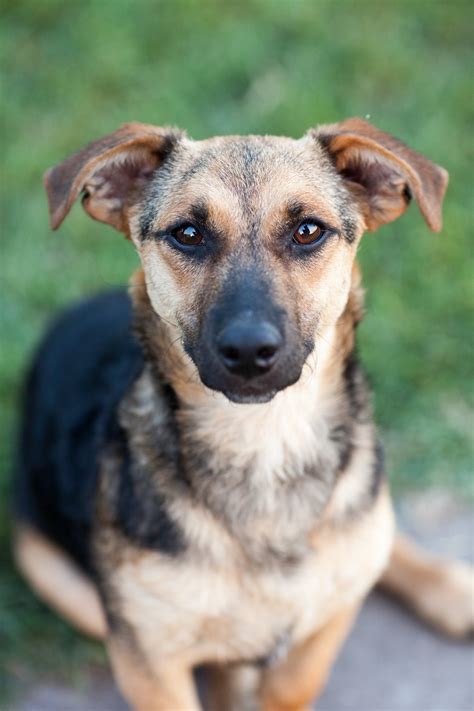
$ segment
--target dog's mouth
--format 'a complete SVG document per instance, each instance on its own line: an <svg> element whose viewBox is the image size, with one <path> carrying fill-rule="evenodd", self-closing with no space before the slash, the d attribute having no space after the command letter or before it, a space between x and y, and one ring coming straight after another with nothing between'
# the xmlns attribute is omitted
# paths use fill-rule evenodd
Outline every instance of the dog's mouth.
<svg viewBox="0 0 474 711"><path fill-rule="evenodd" d="M222 390L221 392L232 402L238 404L262 404L270 402L279 391L276 388L265 392L241 392L229 390Z"/></svg>
<svg viewBox="0 0 474 711"><path fill-rule="evenodd" d="M296 367L285 371L281 370L270 377L257 378L250 380L244 380L225 376L212 369L206 368L200 371L200 378L204 385L212 390L222 393L230 401L237 404L261 404L270 402L276 394L286 389L298 381L301 374L301 368Z"/></svg>

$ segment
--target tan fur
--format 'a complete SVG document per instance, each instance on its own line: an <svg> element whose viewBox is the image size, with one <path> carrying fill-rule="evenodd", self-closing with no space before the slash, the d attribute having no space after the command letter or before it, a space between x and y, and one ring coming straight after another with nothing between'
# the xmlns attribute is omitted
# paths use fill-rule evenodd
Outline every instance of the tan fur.
<svg viewBox="0 0 474 711"><path fill-rule="evenodd" d="M120 403L117 417L149 498L163 497L169 522L180 531L187 545L173 552L135 542L116 521L117 497L122 460L119 450L101 456L92 545L111 622L107 645L118 684L131 704L140 711L198 710L190 669L197 664L212 665L212 698L215 706L232 693L226 710L259 708L255 694L259 687L264 711L300 711L321 691L337 652L365 595L390 563L382 581L435 624L459 635L471 624L466 605L470 582L465 572L428 563L399 541L390 560L395 525L387 486L383 481L369 394L353 356L356 326L362 316L363 294L355 256L363 231L393 220L405 210L412 194L430 228L441 227L441 204L447 182L447 172L365 122L355 119L317 129L299 140L277 137L221 137L195 142L174 131L132 123L87 147L46 175L53 228L59 225L82 190L88 214L125 232L135 243L143 267L130 282L136 329L147 363ZM299 358L296 376L275 388L271 401L237 405L201 373L199 357L207 316L227 285L248 269L269 287L268 298L285 312L286 338ZM95 590L75 573L69 586L54 586L39 570L37 561L47 559L63 571L64 557L30 531L18 547L20 567L44 597L86 631L106 631ZM212 233L212 258L190 259L172 240L176 226L195 222L204 233ZM300 221L324 221L330 237L311 259L295 255L293 237ZM161 439L167 444L172 436L179 442L180 469L158 454ZM173 423L178 435L169 435L163 386L170 387L177 402ZM80 599L96 621L93 625L68 602ZM448 600L457 600L463 613L448 611ZM274 665L261 671L258 660Z"/></svg>
<svg viewBox="0 0 474 711"><path fill-rule="evenodd" d="M357 603L345 609L340 610L328 621L322 629L308 638L300 645L295 647L283 663L265 672L262 676L260 693L263 711L303 711L310 709L312 700L319 696L327 681L332 667L340 648L349 632L357 614L359 607Z"/></svg>
<svg viewBox="0 0 474 711"><path fill-rule="evenodd" d="M367 183L362 183L365 189L362 193L358 185L355 193L364 206L365 221L368 229L375 230L382 224L392 221L405 211L407 204L407 197L405 191L407 185L418 203L421 212L429 227L434 231L440 231L442 226L441 206L448 182L448 174L446 170L432 163L394 137L379 130L364 120L354 118L335 124L321 127L318 132L319 137L326 139L339 170L343 170L354 183L353 188L359 182L357 173L353 173L354 166L366 163L372 164L372 179Z"/></svg>
<svg viewBox="0 0 474 711"><path fill-rule="evenodd" d="M128 647L124 645L113 636L107 644L107 648L116 680L123 695L133 706L136 711L199 711L200 708L190 669L171 659L166 660L166 665L153 667L153 674L147 667L146 661L131 653Z"/></svg>
<svg viewBox="0 0 474 711"><path fill-rule="evenodd" d="M399 534L396 538L389 564L381 580L382 587L403 600L410 607L424 620L444 633L455 638L465 638L474 631L474 571L471 566L458 562L440 560L429 556L414 545L410 540Z"/></svg>
<svg viewBox="0 0 474 711"><path fill-rule="evenodd" d="M83 203L85 210L95 219L109 224L128 235L128 212L133 201L131 195L144 187L144 180L160 163L160 154L166 141L174 134L170 129L161 129L155 126L133 122L124 125L114 133L89 145L58 166L47 171L44 177L45 186L48 193L51 225L54 230L60 225L79 195L85 191ZM117 187L107 169L112 168L118 177L126 165L134 168L125 186Z"/></svg>
<svg viewBox="0 0 474 711"><path fill-rule="evenodd" d="M95 587L64 552L33 528L23 525L18 525L15 532L14 553L17 566L39 597L54 608L72 624L85 634L103 640L105 637L107 628L103 609Z"/></svg>
<svg viewBox="0 0 474 711"><path fill-rule="evenodd" d="M232 662L241 659L258 659L274 646L275 636L290 630L293 643L301 642L326 623L339 610L361 599L375 582L385 567L390 553L393 533L393 519L387 492L383 491L377 504L365 514L337 530L330 520L313 533L314 552L297 569L286 575L271 569L257 570L246 564L234 540L225 537L220 541L200 541L213 547L221 546L220 566L210 568L198 560L172 561L157 553L143 552L138 555L122 541L118 542L123 558L115 561L110 576L115 589L120 590L122 613L139 635L139 646L150 663L159 667L166 659L177 657L190 666L211 661ZM219 530L208 529L212 537L219 536Z"/></svg>

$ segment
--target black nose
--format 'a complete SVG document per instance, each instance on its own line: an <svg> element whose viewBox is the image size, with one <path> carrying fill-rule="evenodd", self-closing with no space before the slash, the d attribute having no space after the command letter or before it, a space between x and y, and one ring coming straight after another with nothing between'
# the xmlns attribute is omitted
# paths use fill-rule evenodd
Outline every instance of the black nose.
<svg viewBox="0 0 474 711"><path fill-rule="evenodd" d="M282 343L282 337L278 329L269 322L249 322L237 320L224 328L217 338L217 347L221 361L230 372L248 378L252 378L265 373L270 370L277 360Z"/></svg>

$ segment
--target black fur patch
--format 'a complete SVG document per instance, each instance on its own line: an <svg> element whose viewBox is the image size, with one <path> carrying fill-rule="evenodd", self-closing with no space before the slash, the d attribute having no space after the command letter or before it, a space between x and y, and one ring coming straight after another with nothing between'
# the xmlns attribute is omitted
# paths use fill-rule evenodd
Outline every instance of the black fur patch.
<svg viewBox="0 0 474 711"><path fill-rule="evenodd" d="M364 373L359 363L357 353L354 349L350 354L345 361L343 375L347 397L349 402L351 417L360 422L366 422L371 420L371 411L369 399L369 392Z"/></svg>
<svg viewBox="0 0 474 711"><path fill-rule="evenodd" d="M352 457L354 450L354 444L352 440L352 431L353 429L352 422L346 422L348 423L337 425L331 430L330 437L331 441L337 445L339 456L338 470L341 474L346 469Z"/></svg>
<svg viewBox="0 0 474 711"><path fill-rule="evenodd" d="M141 470L137 464L132 462L127 446L124 432L120 429L121 444L120 444L122 465L120 469L118 492L116 506L116 522L119 528L132 543L138 547L159 551L166 554L175 555L185 549L185 543L180 530L169 516L166 510L164 498L158 493L152 484L149 473Z"/></svg>
<svg viewBox="0 0 474 711"><path fill-rule="evenodd" d="M354 219L345 215L342 218L342 220L345 239L350 243L354 242L357 235L357 224Z"/></svg>
<svg viewBox="0 0 474 711"><path fill-rule="evenodd" d="M140 237L143 242L151 238L151 232L153 224L155 218L155 214L156 210L151 206L146 206L149 208L140 216Z"/></svg>
<svg viewBox="0 0 474 711"><path fill-rule="evenodd" d="M331 441L337 445L339 454L339 472L341 473L348 467L355 449L353 438L354 422L367 422L371 417L371 411L369 401L369 395L364 373L360 366L355 349L349 355L344 363L343 378L347 400L349 407L349 414L348 419L332 428L330 435Z"/></svg>
<svg viewBox="0 0 474 711"><path fill-rule="evenodd" d="M209 212L207 207L204 202L198 202L190 207L190 211L193 217L198 224L206 224L208 220Z"/></svg>
<svg viewBox="0 0 474 711"><path fill-rule="evenodd" d="M384 453L382 445L380 441L376 441L374 449L374 460L371 483L370 494L371 499L374 500L377 496L380 490L381 485L384 478L385 469L384 468Z"/></svg>
<svg viewBox="0 0 474 711"><path fill-rule="evenodd" d="M100 452L106 444L110 423L115 416L117 406L127 389L143 368L143 354L131 331L132 310L126 290L115 290L92 298L67 310L53 325L39 349L28 378L24 394L23 411L14 485L14 504L16 517L30 523L63 548L89 573L92 569L90 536L93 519Z"/></svg>

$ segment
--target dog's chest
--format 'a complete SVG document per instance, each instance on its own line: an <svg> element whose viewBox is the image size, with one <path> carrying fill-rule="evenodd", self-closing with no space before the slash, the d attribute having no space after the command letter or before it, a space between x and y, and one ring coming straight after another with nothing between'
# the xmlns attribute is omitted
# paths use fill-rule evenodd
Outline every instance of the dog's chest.
<svg viewBox="0 0 474 711"><path fill-rule="evenodd" d="M337 611L361 599L380 574L386 562L391 545L392 519L389 505L384 494L371 511L342 531L326 530L314 540L314 547L301 562L293 566L274 566L263 568L245 566L241 558L227 551L227 557L218 563L185 556L177 561L149 552L131 558L119 567L114 576L123 605L122 613L138 632L140 647L156 654L157 645L163 655L186 655L189 662L194 664L211 660L261 660L278 653L317 630Z"/></svg>
<svg viewBox="0 0 474 711"><path fill-rule="evenodd" d="M242 546L250 558L261 564L272 557L287 561L301 556L306 550L307 535L327 504L336 480L339 458L337 448L331 438L331 420L326 411L337 411L338 402L333 398L328 402L320 401L320 411L302 389L291 393L279 393L265 412L256 407L235 409L224 403L208 406L205 415L198 418L192 409L183 420L182 452L195 499L220 522Z"/></svg>

